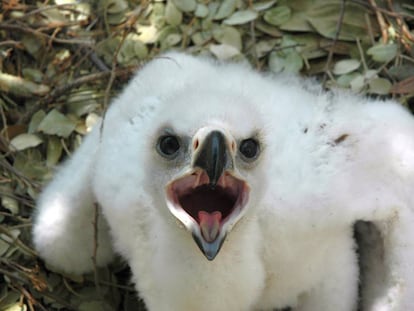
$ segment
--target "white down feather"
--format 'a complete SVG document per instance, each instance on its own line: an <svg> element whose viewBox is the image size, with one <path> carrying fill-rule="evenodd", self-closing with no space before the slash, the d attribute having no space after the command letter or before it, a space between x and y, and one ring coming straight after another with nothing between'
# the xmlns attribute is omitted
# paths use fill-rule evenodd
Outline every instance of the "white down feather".
<svg viewBox="0 0 414 311"><path fill-rule="evenodd" d="M99 229L98 265L105 265L113 258L113 250L123 255L131 267L136 287L150 311L211 311L270 310L287 307L297 310L356 310L360 300L360 309L369 311L414 310L414 118L395 102L369 99L343 92L325 92L316 83L285 76L267 76L256 72L244 65L224 64L179 53L170 53L149 63L133 78L119 97L114 100L105 117L102 134L98 125L70 160L58 170L54 179L45 189L39 200L33 229L34 243L39 253L49 264L68 272L82 273L92 269L93 235L92 221L95 201L102 207ZM191 137L201 128L208 126L221 128L237 139L244 139L256 131L261 143L261 154L253 166L240 164L240 170L252 189L246 213L229 233L217 257L212 262L206 259L195 244L189 232L179 224L166 207L164 186L183 169L178 162L176 166L167 165L155 150L156 140L162 128L173 128L175 132ZM380 233L360 243L368 255L359 260L353 227L358 220L361 235L374 228ZM361 274L364 279L360 293L358 289Z"/></svg>

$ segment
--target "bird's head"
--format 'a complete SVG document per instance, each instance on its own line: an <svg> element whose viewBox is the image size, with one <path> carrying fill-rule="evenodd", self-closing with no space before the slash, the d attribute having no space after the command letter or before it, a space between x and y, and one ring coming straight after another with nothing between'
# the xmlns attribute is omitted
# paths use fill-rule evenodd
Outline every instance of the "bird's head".
<svg viewBox="0 0 414 311"><path fill-rule="evenodd" d="M258 142L252 138L242 141L239 150L237 150L237 143L230 133L211 127L203 127L192 137L190 146L191 154L191 159L183 172L167 183L165 188L167 205L169 210L187 229L192 235L199 248L209 260L213 260L219 251L227 234L244 213L249 200L250 188L248 182L240 173L237 167L236 158L238 152L248 159L254 159L260 152ZM178 151L180 144L178 137L168 135L160 138L158 148L161 155L168 156Z"/></svg>
<svg viewBox="0 0 414 311"><path fill-rule="evenodd" d="M269 91L265 91L265 84L259 75L241 66L231 66L225 67L185 55L169 54L164 58L155 60L143 69L116 101L106 115L97 166L107 168L98 171L94 179L95 192L99 201L104 203L104 211L116 235L125 228L126 233L136 223L143 223L163 235L181 236L183 228L191 236L207 259L213 260L219 252L226 238L236 233L236 228L244 228L241 223L255 216L253 211L257 208L266 184L265 175L266 127L260 105L269 100ZM129 237L117 238L124 243L131 241ZM123 249L134 248L130 244Z"/></svg>
<svg viewBox="0 0 414 311"><path fill-rule="evenodd" d="M156 123L165 125L154 135L153 147L156 152L150 156L148 167L153 167L149 176L156 176L157 184L162 186L164 201L169 212L192 236L197 245L208 260L214 260L230 231L249 210L253 201L257 202L257 195L261 192L260 185L264 181L260 179L259 166L264 146L257 113L248 107L248 103L242 103L243 99L217 94L206 94L201 97L189 94L172 99L173 105L166 106L166 111L158 115L165 120ZM185 115L177 114L177 111L185 111ZM197 100L196 106L190 104ZM152 191L161 191L160 187ZM222 99L228 103L223 104Z"/></svg>

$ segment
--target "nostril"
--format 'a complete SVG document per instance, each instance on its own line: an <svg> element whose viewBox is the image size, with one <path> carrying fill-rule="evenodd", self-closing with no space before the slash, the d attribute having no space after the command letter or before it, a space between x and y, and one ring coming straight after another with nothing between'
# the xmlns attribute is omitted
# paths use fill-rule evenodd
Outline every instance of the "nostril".
<svg viewBox="0 0 414 311"><path fill-rule="evenodd" d="M200 140L196 139L193 144L193 149L196 150L197 150L197 149L199 145L199 141Z"/></svg>

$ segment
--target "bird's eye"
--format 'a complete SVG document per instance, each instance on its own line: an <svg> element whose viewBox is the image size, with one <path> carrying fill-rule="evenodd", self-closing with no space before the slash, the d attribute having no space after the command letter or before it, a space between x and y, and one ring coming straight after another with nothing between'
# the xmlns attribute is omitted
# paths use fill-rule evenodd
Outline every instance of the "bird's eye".
<svg viewBox="0 0 414 311"><path fill-rule="evenodd" d="M176 136L170 135L164 135L166 136L161 136L159 139L157 148L159 153L163 156L169 158L170 158L174 157L180 148L180 144L179 140Z"/></svg>
<svg viewBox="0 0 414 311"><path fill-rule="evenodd" d="M258 156L259 152L259 143L254 139L250 138L242 141L241 142L239 146L239 151L245 159L249 161L253 160Z"/></svg>

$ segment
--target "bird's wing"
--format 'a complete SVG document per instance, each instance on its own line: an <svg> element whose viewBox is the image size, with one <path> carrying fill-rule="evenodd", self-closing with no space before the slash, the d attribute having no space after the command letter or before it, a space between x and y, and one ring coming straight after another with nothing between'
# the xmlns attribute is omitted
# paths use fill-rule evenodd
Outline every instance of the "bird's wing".
<svg viewBox="0 0 414 311"><path fill-rule="evenodd" d="M54 178L41 194L37 203L37 210L34 217L33 232L33 238L34 244L40 256L46 259L49 264L66 272L75 273L83 273L93 269L94 264L101 266L106 264L114 257L109 237L107 224L95 202L91 182L95 167L94 162L99 142L99 124L69 160L58 170ZM98 244L99 246L95 254L95 249Z"/></svg>
<svg viewBox="0 0 414 311"><path fill-rule="evenodd" d="M353 226L358 220L357 235L367 236L361 246L366 248L360 266L365 269L362 293L365 310L410 310L414 308L414 199L412 192L414 185L414 120L408 111L393 102L383 102L366 99L341 92L326 94L317 90L306 90L306 85L289 93L293 97L285 100L279 96L279 103L282 107L275 106L270 115L276 122L269 121L268 132L273 133L268 144L270 182L268 191L264 199L263 222L273 233L268 232L266 236L273 237L275 233L304 232L309 239L320 230L326 230L327 234L346 225ZM293 107L291 116L277 117L286 113L283 105ZM331 277L324 271L326 280ZM301 104L296 97L303 99Z"/></svg>
<svg viewBox="0 0 414 311"><path fill-rule="evenodd" d="M342 193L342 198L349 201L349 209L357 216L356 220L363 220L356 225L356 233L360 238L360 265L362 270L362 301L364 310L414 310L414 198L412 194L414 187L414 119L410 113L397 104L390 102L381 102L372 100L360 107L357 111L363 125L358 133L358 138L351 150L354 158L348 172L343 179L344 189L348 194Z"/></svg>

